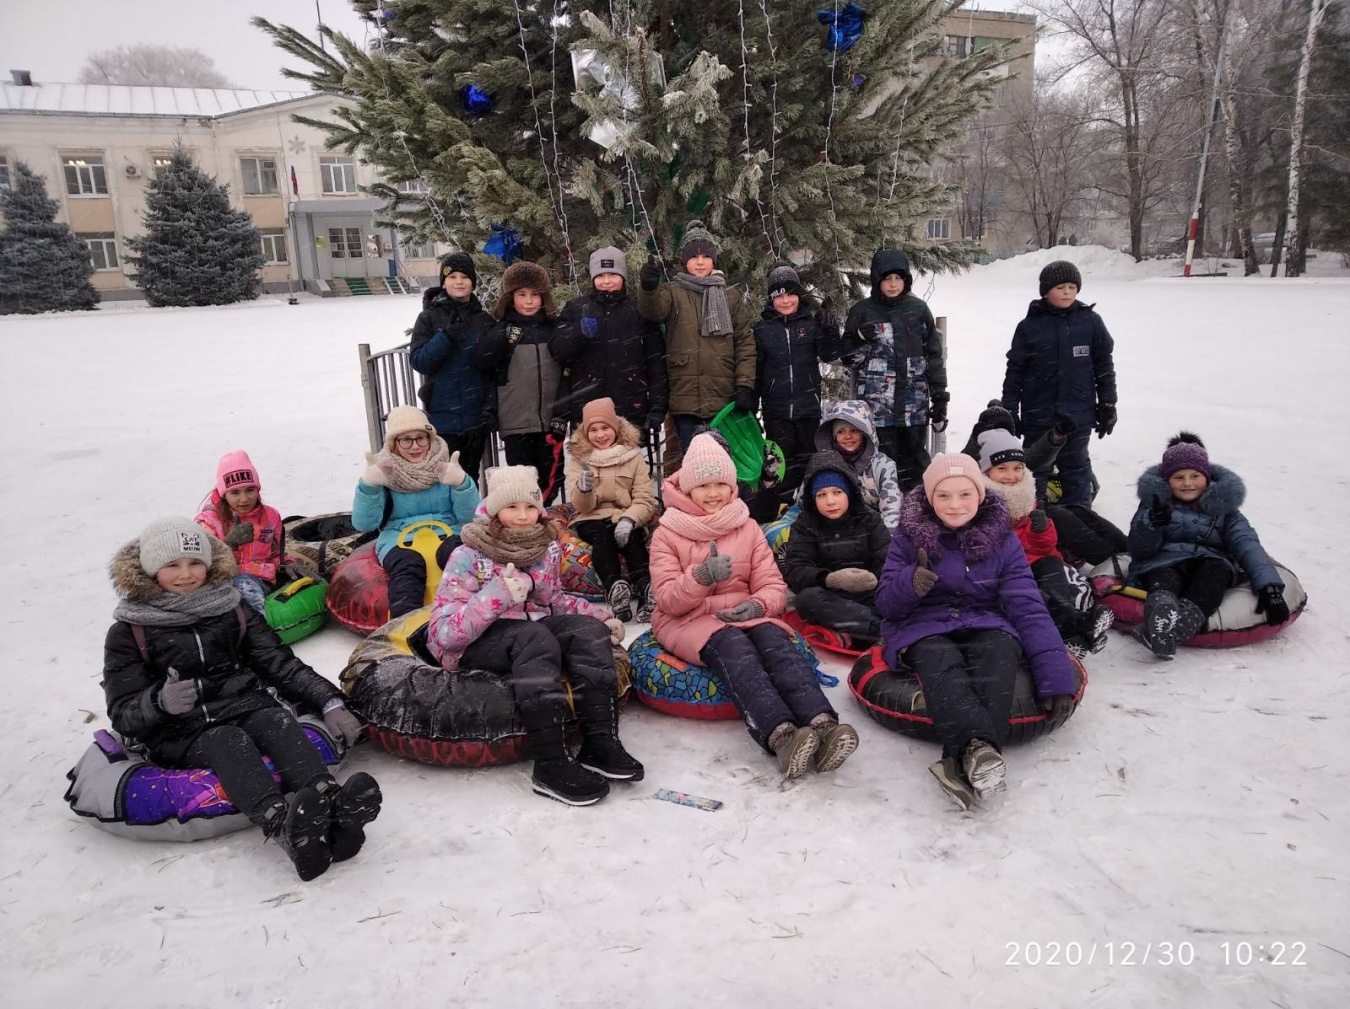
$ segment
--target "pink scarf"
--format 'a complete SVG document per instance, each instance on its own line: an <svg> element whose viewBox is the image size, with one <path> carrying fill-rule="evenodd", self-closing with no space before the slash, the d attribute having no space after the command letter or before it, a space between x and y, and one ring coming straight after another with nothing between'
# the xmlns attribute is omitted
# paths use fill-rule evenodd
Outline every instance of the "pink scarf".
<svg viewBox="0 0 1350 1009"><path fill-rule="evenodd" d="M666 479L662 491L665 510L659 524L668 528L678 536L696 542L709 542L734 531L750 519L748 507L739 497L713 514L707 514L687 495L680 491L677 474Z"/></svg>

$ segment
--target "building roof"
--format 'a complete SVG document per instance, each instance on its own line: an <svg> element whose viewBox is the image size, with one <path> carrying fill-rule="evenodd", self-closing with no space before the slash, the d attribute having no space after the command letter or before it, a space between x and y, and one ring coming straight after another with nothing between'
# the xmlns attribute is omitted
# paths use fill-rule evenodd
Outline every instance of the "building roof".
<svg viewBox="0 0 1350 1009"><path fill-rule="evenodd" d="M215 117L318 96L318 92L136 86L95 84L50 83L23 86L4 82L0 87L0 112L39 114L156 117Z"/></svg>

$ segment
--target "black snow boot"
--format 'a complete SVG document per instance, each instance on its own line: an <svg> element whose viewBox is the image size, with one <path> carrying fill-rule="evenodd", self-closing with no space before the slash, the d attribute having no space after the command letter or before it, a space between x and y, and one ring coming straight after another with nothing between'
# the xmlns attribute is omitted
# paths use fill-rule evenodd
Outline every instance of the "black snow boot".
<svg viewBox="0 0 1350 1009"><path fill-rule="evenodd" d="M1174 635L1177 645L1185 644L1196 634L1204 630L1207 625L1208 619L1197 604L1188 599L1181 599L1178 604L1178 610L1174 628Z"/></svg>
<svg viewBox="0 0 1350 1009"><path fill-rule="evenodd" d="M1169 660L1175 657L1177 646L1175 630L1179 609L1178 597L1164 589L1148 593L1144 608L1144 621L1134 633L1157 657Z"/></svg>
<svg viewBox="0 0 1350 1009"><path fill-rule="evenodd" d="M532 754L535 760L532 776L533 790L538 794L572 805L591 805L605 797L609 791L609 785L604 777L584 767L573 759L568 751L563 723L545 713L523 712Z"/></svg>
<svg viewBox="0 0 1350 1009"><path fill-rule="evenodd" d="M306 786L297 791L289 803L277 802L264 813L262 828L266 837L274 840L290 858L301 880L310 881L323 874L329 868L332 858L328 837L330 814L329 802L314 786Z"/></svg>
<svg viewBox="0 0 1350 1009"><path fill-rule="evenodd" d="M356 772L339 788L332 782L332 814L330 823L329 842L333 863L353 858L361 849L365 840L364 827L376 819L381 810L382 793L375 779L366 772Z"/></svg>
<svg viewBox="0 0 1350 1009"><path fill-rule="evenodd" d="M580 722L583 740L576 759L582 766L607 778L616 780L641 781L645 772L642 764L627 752L618 737L617 698L610 696L578 704L577 714Z"/></svg>

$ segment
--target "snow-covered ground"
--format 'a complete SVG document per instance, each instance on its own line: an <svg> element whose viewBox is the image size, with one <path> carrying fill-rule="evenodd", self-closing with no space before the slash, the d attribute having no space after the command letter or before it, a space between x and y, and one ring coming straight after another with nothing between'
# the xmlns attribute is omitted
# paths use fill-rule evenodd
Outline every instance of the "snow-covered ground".
<svg viewBox="0 0 1350 1009"><path fill-rule="evenodd" d="M592 809L572 809L530 794L526 765L475 771L430 769L364 746L347 764L378 776L387 800L361 857L306 885L254 830L186 847L121 840L75 819L62 800L66 772L105 720L98 678L113 599L105 563L150 517L193 513L224 450L247 448L262 473L265 498L287 515L346 509L366 445L355 344L399 344L417 309L414 298L270 301L217 310L127 310L0 321L0 507L8 547L0 557L5 594L0 792L7 821L0 835L0 997L10 1007L236 1005L675 1006L1342 1007L1350 990L1348 617L1343 561L1347 513L1342 442L1350 428L1345 320L1350 314L1350 278L1167 280L1178 264L1133 264L1112 252L1077 248L1086 287L1116 339L1121 421L1113 438L1092 442L1103 513L1124 524L1133 510L1133 482L1180 426L1196 430L1250 488L1246 510L1269 550L1303 577L1312 604L1287 636L1238 652L1187 651L1165 666L1119 635L1093 662L1085 704L1060 733L1010 753L1011 793L1003 809L962 815L950 808L925 770L934 752L869 722L840 685L831 694L864 743L842 771L785 788L738 724L684 722L629 705L623 733L648 775ZM954 441L1001 383L1004 351L1048 253L1035 253L932 283L931 306L950 319ZM333 626L297 648L321 672L335 678L356 638ZM649 799L660 786L720 799L714 814Z"/></svg>

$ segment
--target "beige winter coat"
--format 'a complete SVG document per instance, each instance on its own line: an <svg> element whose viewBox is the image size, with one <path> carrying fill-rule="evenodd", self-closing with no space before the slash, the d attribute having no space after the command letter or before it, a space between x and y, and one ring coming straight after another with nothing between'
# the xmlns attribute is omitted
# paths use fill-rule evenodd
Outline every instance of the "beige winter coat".
<svg viewBox="0 0 1350 1009"><path fill-rule="evenodd" d="M568 499L576 509L575 521L607 519L615 523L627 516L639 527L649 525L655 514L655 497L645 454L639 447L638 430L627 420L618 417L620 427L615 446L597 453L580 428L571 436L566 467L566 482ZM582 472L581 463L586 462L591 468L594 478L592 490L587 493L578 489L577 482ZM629 456L624 461L609 465L599 465L597 459L616 454ZM627 451L615 452L616 447Z"/></svg>

